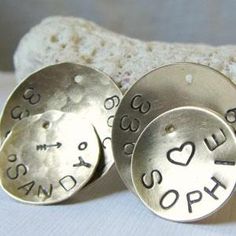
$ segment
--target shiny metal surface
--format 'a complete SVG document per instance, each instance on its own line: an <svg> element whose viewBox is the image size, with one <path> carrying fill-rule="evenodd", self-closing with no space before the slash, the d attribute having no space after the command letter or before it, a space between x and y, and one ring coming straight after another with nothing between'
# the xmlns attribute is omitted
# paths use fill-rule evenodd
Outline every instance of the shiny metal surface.
<svg viewBox="0 0 236 236"><path fill-rule="evenodd" d="M121 177L126 185L130 190L134 191L130 171L131 158L135 144L139 136L146 126L156 117L166 111L177 107L186 106L199 106L209 108L225 116L229 123L236 129L236 87L230 80L220 73L208 67L197 64L187 63L179 63L162 67L152 71L137 81L125 95L118 109L114 120L112 137L113 139L113 151L117 168Z"/></svg>
<svg viewBox="0 0 236 236"><path fill-rule="evenodd" d="M102 144L104 153L99 164L94 180L106 174L113 164L114 160L111 147L111 128L115 112L120 102L122 96L121 92L112 80L106 75L94 69L81 65L69 63L64 63L47 67L31 75L24 81L20 84L10 96L3 111L0 126L1 139L3 140L14 124L28 116L42 113L49 110L60 110L66 112L73 112L78 114L82 117L94 125Z"/></svg>
<svg viewBox="0 0 236 236"><path fill-rule="evenodd" d="M86 121L81 119L78 115L56 111L48 111L46 113L28 117L17 123L3 144L0 154L0 175L2 187L9 195L18 200L23 202L35 204L51 204L60 202L67 199L79 190L90 180L94 173L98 164L100 151L98 139L93 126Z"/></svg>
<svg viewBox="0 0 236 236"><path fill-rule="evenodd" d="M135 147L132 159L132 179L137 193L146 206L158 215L164 218L175 221L191 221L198 220L207 216L215 211L224 204L233 192L236 180L236 138L233 129L220 117L215 113L208 110L195 107L183 107L171 110L161 115L148 125L140 136Z"/></svg>

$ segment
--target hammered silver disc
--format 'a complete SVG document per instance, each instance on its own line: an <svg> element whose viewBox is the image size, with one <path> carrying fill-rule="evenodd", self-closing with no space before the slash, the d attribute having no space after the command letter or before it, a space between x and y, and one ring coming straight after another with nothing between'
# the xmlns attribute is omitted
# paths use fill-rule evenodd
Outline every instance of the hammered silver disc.
<svg viewBox="0 0 236 236"><path fill-rule="evenodd" d="M184 107L171 110L159 116L147 126L138 139L132 158L132 178L137 194L147 207L159 216L170 220L184 222L199 220L211 214L221 207L229 198L232 195L236 181L236 138L233 129L217 114L209 110L195 107Z"/></svg>
<svg viewBox="0 0 236 236"><path fill-rule="evenodd" d="M117 168L120 175L126 185L130 190L134 191L130 172L131 158L135 144L139 136L146 126L154 119L161 114L171 109L183 106L197 106L209 108L217 112L225 117L226 121L236 129L236 86L226 77L217 71L206 66L190 63L179 63L162 67L152 71L144 76L134 84L131 88L125 95L116 113L113 125L112 138L113 148L113 152Z"/></svg>
<svg viewBox="0 0 236 236"><path fill-rule="evenodd" d="M122 97L122 93L110 77L101 72L86 66L69 63L63 63L44 68L32 74L19 85L10 96L6 104L2 114L2 118L0 124L0 130L1 140L3 140L11 130L12 126L25 117L36 114L39 114L49 110L60 110L66 112L71 112L76 113L88 121L94 126L102 144L104 155L99 163L95 178L96 179L106 174L112 166L114 162L111 145L111 132L114 115Z"/></svg>
<svg viewBox="0 0 236 236"><path fill-rule="evenodd" d="M15 125L2 146L0 153L0 178L3 189L12 197L22 202L36 204L54 204L65 200L69 198L83 187L92 177L99 162L99 156L100 152L99 143L96 133L92 125L75 114L56 111L49 111L42 114L31 116L20 121Z"/></svg>

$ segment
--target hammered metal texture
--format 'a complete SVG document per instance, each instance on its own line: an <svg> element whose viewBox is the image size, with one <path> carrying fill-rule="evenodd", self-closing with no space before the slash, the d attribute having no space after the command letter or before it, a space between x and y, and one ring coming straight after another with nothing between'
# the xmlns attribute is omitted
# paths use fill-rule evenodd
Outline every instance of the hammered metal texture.
<svg viewBox="0 0 236 236"><path fill-rule="evenodd" d="M236 129L236 87L231 81L222 74L206 66L189 63L179 63L162 67L152 71L144 76L134 84L131 88L125 95L118 109L114 120L112 136L113 142L113 152L117 168L120 175L126 185L130 190L134 191L130 172L131 158L135 144L139 136L147 125L154 119L161 114L171 109L183 106L197 106L209 108L226 117L224 118Z"/></svg>
<svg viewBox="0 0 236 236"><path fill-rule="evenodd" d="M147 207L159 216L169 220L185 222L199 220L211 214L220 208L228 199L232 195L236 181L236 138L233 129L219 116L215 113L205 109L194 107L183 107L174 109L163 114L158 117L147 126L139 138L135 147L132 159L132 179L137 193Z"/></svg>
<svg viewBox="0 0 236 236"><path fill-rule="evenodd" d="M92 177L98 164L100 152L99 143L96 133L92 125L85 120L80 119L78 115L56 111L48 111L48 112L26 118L16 124L2 146L0 154L0 175L2 187L9 195L18 200L26 203L39 204L54 204L65 200L69 198L83 187Z"/></svg>
<svg viewBox="0 0 236 236"><path fill-rule="evenodd" d="M92 68L76 64L68 63L64 63L47 67L31 75L27 78L13 91L8 100L3 111L0 126L1 141L5 138L10 131L13 125L24 118L35 114L39 114L49 110L60 110L66 112L72 112L77 114L88 121L94 126L102 144L104 155L102 155L94 180L98 179L107 173L112 166L114 162L111 145L111 131L114 115L122 97L122 93L109 76Z"/></svg>

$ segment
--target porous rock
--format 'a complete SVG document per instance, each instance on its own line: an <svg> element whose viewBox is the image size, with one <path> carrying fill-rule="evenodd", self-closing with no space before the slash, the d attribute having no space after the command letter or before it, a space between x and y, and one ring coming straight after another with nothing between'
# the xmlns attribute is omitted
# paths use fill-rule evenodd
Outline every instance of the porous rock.
<svg viewBox="0 0 236 236"><path fill-rule="evenodd" d="M111 76L124 92L139 78L151 70L160 66L177 62L193 62L203 64L212 67L226 75L236 84L236 46L229 45L216 47L198 44L191 44L169 43L155 41L151 42L146 42L136 39L126 37L107 30L99 26L94 23L80 18L66 17L50 17L45 19L38 25L34 27L21 39L14 56L14 60L16 76L18 82L25 78L31 73L43 67L57 63L68 62L83 64L99 69Z"/></svg>

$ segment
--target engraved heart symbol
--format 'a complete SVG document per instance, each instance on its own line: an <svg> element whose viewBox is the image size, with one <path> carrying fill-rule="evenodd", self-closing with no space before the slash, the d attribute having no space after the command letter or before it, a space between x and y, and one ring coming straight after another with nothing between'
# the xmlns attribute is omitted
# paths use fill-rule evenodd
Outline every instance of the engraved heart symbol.
<svg viewBox="0 0 236 236"><path fill-rule="evenodd" d="M179 147L181 148L176 148L170 149L167 153L167 159L172 163L177 165L186 166L190 163L191 160L194 155L195 151L195 147L194 143L190 142L186 142Z"/></svg>

